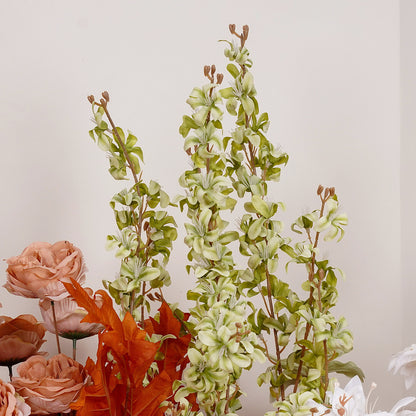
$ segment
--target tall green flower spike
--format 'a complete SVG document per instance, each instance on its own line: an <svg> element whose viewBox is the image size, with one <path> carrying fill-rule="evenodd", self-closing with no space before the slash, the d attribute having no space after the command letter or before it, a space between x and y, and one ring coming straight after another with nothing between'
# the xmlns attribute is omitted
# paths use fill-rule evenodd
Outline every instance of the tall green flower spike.
<svg viewBox="0 0 416 416"><path fill-rule="evenodd" d="M191 312L194 319L194 343L190 354L191 366L185 373L178 399L195 392L201 408L208 415L234 414L239 408L237 380L243 368L250 368L254 359L262 360L264 353L271 365L258 378L259 385L268 383L275 408L266 415L311 414L307 404L309 398L322 403L331 384L330 372L363 376L361 371L353 362L343 363L335 359L352 349L352 337L344 318L337 320L330 312L338 297L336 286L339 270L329 265L329 261L319 258L319 241L322 233L325 240L331 240L338 236L342 238L347 221L345 214L339 214L339 203L334 188L318 187L321 208L298 218L292 226L292 230L304 236L304 240L292 244L291 239L283 235L283 224L276 217L284 204L267 200L268 183L279 181L282 167L288 162L288 155L273 146L266 136L269 125L269 114L260 112L249 53L245 45L250 31L246 25L239 35L234 25L229 26L234 41L226 41L225 55L229 61L227 69L232 78L230 87L219 89L223 76L214 77L217 68L206 66L203 72L211 83L193 90L188 101L194 111L191 116L185 116L179 131L185 140L184 148L193 162L192 169L185 172L179 180L188 193L180 200L181 209L186 208L191 223L185 225L187 233L185 240L190 249L188 271L193 270L198 280L197 287L188 293L188 297L197 303ZM281 255L290 257L289 263L304 264L307 277L302 286L307 296L298 295L278 274ZM233 209L237 203L242 203L246 212L241 219L239 232L227 228L222 212ZM229 136L222 137L222 105L228 114L235 118L235 127ZM247 266L238 270L229 243L238 239L240 253L247 258ZM263 306L256 309L246 297L259 297Z"/></svg>
<svg viewBox="0 0 416 416"><path fill-rule="evenodd" d="M196 394L199 406L208 416L232 414L241 407L238 398L241 394L237 381L243 369L250 368L254 360L265 360L264 355L258 345L257 337L246 320L247 303L238 292L238 273L229 244L238 239L238 232L227 229L228 225L222 216L224 211L232 211L237 201L229 196L233 192L232 181L225 172L226 158L222 136L222 99L219 93L219 86L222 81L222 74L216 74L215 66L206 66L203 72L210 82L200 88L194 88L187 102L195 112L190 116L184 116L180 131L185 140L184 149L192 160L192 169L185 172L180 179L180 183L188 192L179 202L182 209L187 208L187 215L191 222L185 224L186 232L185 242L190 249L188 257L191 263L187 270L193 270L198 280L197 287L188 293L188 298L196 301L196 306L192 309L194 342L189 352L190 366L184 373L182 385L176 395L177 401L192 393Z"/></svg>
<svg viewBox="0 0 416 416"><path fill-rule="evenodd" d="M176 222L164 209L171 204L169 197L161 188L157 182L151 181L147 184L141 179L142 173L143 151L137 144L137 139L131 132L125 133L120 127L116 127L108 111L109 95L105 91L98 103L92 95L88 97L91 104L96 126L90 131L90 135L100 148L108 153L110 165L109 172L117 180L128 180L128 171L132 176L134 184L129 188L123 189L112 198L110 205L114 212L117 225L119 230L118 234L107 236L107 248L116 250L115 256L121 260L121 264L119 277L112 281L105 280L104 284L117 303L122 306L122 312L130 311L136 320L143 325L146 310L150 308L149 300L153 298L163 298L161 286L170 284L170 277L165 267L171 253L172 243L177 237Z"/></svg>

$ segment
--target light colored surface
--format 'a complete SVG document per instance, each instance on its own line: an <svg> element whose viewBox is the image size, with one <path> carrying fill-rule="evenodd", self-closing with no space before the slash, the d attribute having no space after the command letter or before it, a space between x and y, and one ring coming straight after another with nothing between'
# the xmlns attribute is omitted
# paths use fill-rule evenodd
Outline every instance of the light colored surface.
<svg viewBox="0 0 416 416"><path fill-rule="evenodd" d="M416 177L416 114L416 29L414 24L416 15L416 2L409 0L402 0L400 4L401 10L400 18L401 42L401 171L401 207L402 229L402 258L403 312L406 318L404 322L404 344L409 345L416 342L415 331L416 302L414 296L416 292L416 276L414 262L416 223L413 219L415 211L416 199L415 181Z"/></svg>
<svg viewBox="0 0 416 416"><path fill-rule="evenodd" d="M348 280L339 282L340 300L337 313L347 317L355 337L355 351L345 358L355 360L366 371L367 383L378 382L379 408L389 408L402 394L402 380L386 372L389 357L416 338L413 319L404 320L402 305L413 300L414 289L412 235L404 222L403 242L406 249L401 251L400 215L410 218L415 164L410 121L400 137L400 79L399 2L391 0L307 1L212 2L192 1L124 2L117 4L107 0L61 2L42 0L0 3L0 43L2 54L0 69L0 98L2 161L0 168L2 203L0 207L0 259L18 254L32 241L70 240L84 251L89 270L88 285L99 289L101 279L113 279L119 264L104 248L106 234L114 232L114 222L108 202L121 185L108 175L105 156L88 137L90 109L85 97L93 92L97 97L104 88L110 92L112 114L119 125L133 131L142 142L146 162L145 177L157 179L171 195L181 192L176 179L188 165L178 131L182 115L189 112L185 101L193 86L202 83L202 66L213 63L224 69L223 46L215 41L228 37L228 23L250 24L249 46L255 63L253 70L262 111L268 111L272 122L269 137L288 152L291 158L279 184L273 188L273 198L287 202L286 224L306 209L316 208L315 189L319 183L335 187L351 223L341 244L328 247L332 263L344 269ZM169 268L173 279L168 298L186 306L186 292L194 283L185 273L186 250L178 238ZM260 415L268 409L267 392L256 388L254 371L241 382L249 395L241 415ZM2 313L13 315L30 311L40 318L36 300L13 297L1 288ZM81 343L81 358L93 353L94 341ZM402 21L402 34L412 42L410 19ZM410 119L411 95L404 97L405 121ZM411 83L412 72L402 68L402 82ZM403 1L409 12L415 13L412 1ZM400 183L410 192L400 198ZM0 271L2 284L5 280L4 262ZM52 337L47 348L55 353ZM405 152L400 165L400 145ZM177 215L180 228L184 217Z"/></svg>

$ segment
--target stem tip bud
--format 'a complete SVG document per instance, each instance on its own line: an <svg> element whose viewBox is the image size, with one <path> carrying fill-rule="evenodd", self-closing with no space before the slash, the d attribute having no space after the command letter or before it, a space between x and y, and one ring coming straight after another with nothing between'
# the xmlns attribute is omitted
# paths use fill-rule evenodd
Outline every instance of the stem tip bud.
<svg viewBox="0 0 416 416"><path fill-rule="evenodd" d="M248 25L244 25L243 28L243 34L245 41L248 37L249 31L249 27Z"/></svg>

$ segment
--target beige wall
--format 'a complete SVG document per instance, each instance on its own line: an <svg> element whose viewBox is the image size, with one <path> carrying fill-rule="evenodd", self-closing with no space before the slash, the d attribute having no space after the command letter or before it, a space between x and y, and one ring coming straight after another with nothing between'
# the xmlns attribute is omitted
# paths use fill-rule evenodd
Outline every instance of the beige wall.
<svg viewBox="0 0 416 416"><path fill-rule="evenodd" d="M232 22L251 25L249 45L255 64L253 69L261 106L271 117L270 138L288 152L291 160L273 194L287 203L286 224L307 209L315 208L315 189L319 183L335 186L350 221L345 240L326 249L332 262L346 272L348 280L339 282L340 300L337 313L346 316L355 335L355 351L350 355L367 373L367 385L373 381L379 384L380 407L389 408L402 394L402 380L386 372L390 356L414 340L416 329L411 318L404 319L402 305L411 305L414 290L411 222L405 221L401 240L400 218L410 219L414 205L414 145L410 134L415 131L411 118L415 94L407 95L412 76L410 54L402 47L402 133L400 137L400 82L399 1L389 0L322 0L201 2L197 1L122 2L118 4L105 0L61 2L43 0L0 3L1 97L0 101L2 158L0 169L2 201L0 208L0 255L2 259L18 254L29 242L68 239L83 250L89 267L88 285L99 289L101 279L113 279L119 264L104 248L106 234L114 232L113 217L107 202L120 187L107 173L107 160L88 137L90 110L85 97L109 89L113 114L118 124L135 132L144 145L147 178L159 180L171 195L181 192L176 179L187 166L178 129L182 114L189 111L184 103L193 86L202 82L202 65L214 63L223 68L222 46L216 40L228 37L227 26ZM193 283L184 270L186 251L178 239L170 266L173 282L168 298L186 305L186 291ZM243 415L261 415L267 408L267 392L256 390L254 373L242 381L249 395ZM35 300L12 297L2 287L0 294L4 314L13 315L30 311L40 317ZM414 1L403 1L402 46L411 42L410 12L415 16ZM93 343L81 343L81 358L93 353ZM55 353L52 340L46 348ZM3 262L0 275L5 279Z"/></svg>
<svg viewBox="0 0 416 416"><path fill-rule="evenodd" d="M409 0L402 0L400 4L401 10L400 32L401 36L401 171L401 207L402 229L402 258L401 256L403 289L404 337L404 344L409 345L416 342L415 332L416 328L415 322L416 310L415 294L416 290L416 274L414 264L414 258L416 227L416 223L413 219L416 203L415 181L416 177L415 163L416 157L416 76L416 31L414 22L416 17L416 2Z"/></svg>

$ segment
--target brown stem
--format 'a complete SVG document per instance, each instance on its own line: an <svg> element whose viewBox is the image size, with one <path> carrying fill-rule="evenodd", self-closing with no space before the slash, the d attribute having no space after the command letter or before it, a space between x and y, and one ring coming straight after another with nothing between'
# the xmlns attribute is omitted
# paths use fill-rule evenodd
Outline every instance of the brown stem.
<svg viewBox="0 0 416 416"><path fill-rule="evenodd" d="M231 397L229 395L229 391L230 385L227 386L227 390L226 397L227 402L225 408L225 414L227 414L229 409L229 406L234 397L236 396L239 390L239 386L235 383L235 390Z"/></svg>
<svg viewBox="0 0 416 416"><path fill-rule="evenodd" d="M270 317L272 313L269 308L268 302L267 302L265 297L261 290L261 286L259 289L259 292L262 297L266 310L269 315Z"/></svg>
<svg viewBox="0 0 416 416"><path fill-rule="evenodd" d="M127 150L124 144L119 135L115 125L113 121L107 108L107 103L102 100L101 104L96 103L101 106L104 110L107 117L112 127L113 134L115 135L117 143L122 150L125 158L128 164L133 176L136 185L138 185L139 181L135 172L134 167ZM140 196L140 192L137 186L137 191Z"/></svg>
<svg viewBox="0 0 416 416"><path fill-rule="evenodd" d="M268 297L270 312L271 312L270 317L277 320L274 310L272 295L271 290L270 275L268 270L266 266L266 276ZM278 374L281 375L282 373L282 369L280 352L280 348L278 338L277 330L273 328L273 334L276 352L277 362L277 366ZM284 386L281 384L280 389L281 400L285 400L285 393Z"/></svg>
<svg viewBox="0 0 416 416"><path fill-rule="evenodd" d="M259 337L263 344L265 348L266 357L267 357L270 362L274 365L278 364L277 363L277 361L273 360L270 355L269 353L267 344L263 337Z"/></svg>
<svg viewBox="0 0 416 416"><path fill-rule="evenodd" d="M327 340L324 340L323 342L325 358L324 368L325 370L325 377L324 388L324 392L326 392L329 384L328 365L329 360L328 359L328 353L327 344Z"/></svg>
<svg viewBox="0 0 416 416"><path fill-rule="evenodd" d="M53 317L55 334L56 338L57 347L58 351L58 354L61 354L61 350L60 346L58 330L57 325L56 315L55 310L55 305L54 301L51 300L51 304Z"/></svg>
<svg viewBox="0 0 416 416"><path fill-rule="evenodd" d="M136 191L139 196L141 196L139 186L139 179L135 173L134 166L129 155L124 143L123 142L112 119L107 107L107 100L101 99L101 104L97 103L96 104L104 109L106 115L108 120L112 127L112 131L115 137L117 143L122 150L124 156L132 173L135 184ZM138 225L138 232L136 229L138 240L138 248L136 254L140 251L141 230L142 226L143 206L142 206L139 212Z"/></svg>
<svg viewBox="0 0 416 416"><path fill-rule="evenodd" d="M76 357L77 345L77 340L75 339L71 340L73 341L73 360L76 361Z"/></svg>
<svg viewBox="0 0 416 416"><path fill-rule="evenodd" d="M228 383L226 390L226 405L224 411L225 415L226 414L228 413L229 403L230 386Z"/></svg>
<svg viewBox="0 0 416 416"><path fill-rule="evenodd" d="M316 255L315 250L318 244L319 240L320 233L316 232L313 248L314 249L309 267L309 272L308 279L312 284L315 271ZM301 348L300 360L296 378L293 391L295 393L297 391L299 384L303 366L303 358L306 352L306 348L303 344ZM328 200L330 196L329 194L325 196L320 195L321 202L321 206L319 218L322 218L324 211L325 205ZM304 340L307 340L311 329L311 324L307 322L305 333ZM310 289L308 302L311 306L313 302L313 288L311 285ZM307 232L308 237L311 242L312 240L309 232ZM320 292L320 285L317 291ZM327 361L327 354L324 355Z"/></svg>
<svg viewBox="0 0 416 416"><path fill-rule="evenodd" d="M132 316L133 316L134 309L135 297L135 290L133 290L130 294L130 302L129 309L130 309L129 311Z"/></svg>
<svg viewBox="0 0 416 416"><path fill-rule="evenodd" d="M141 307L141 322L142 328L144 328L144 324L145 308L145 303L144 305L145 300L146 288L145 289L146 284L147 283L143 282L142 289L142 293L143 299Z"/></svg>

